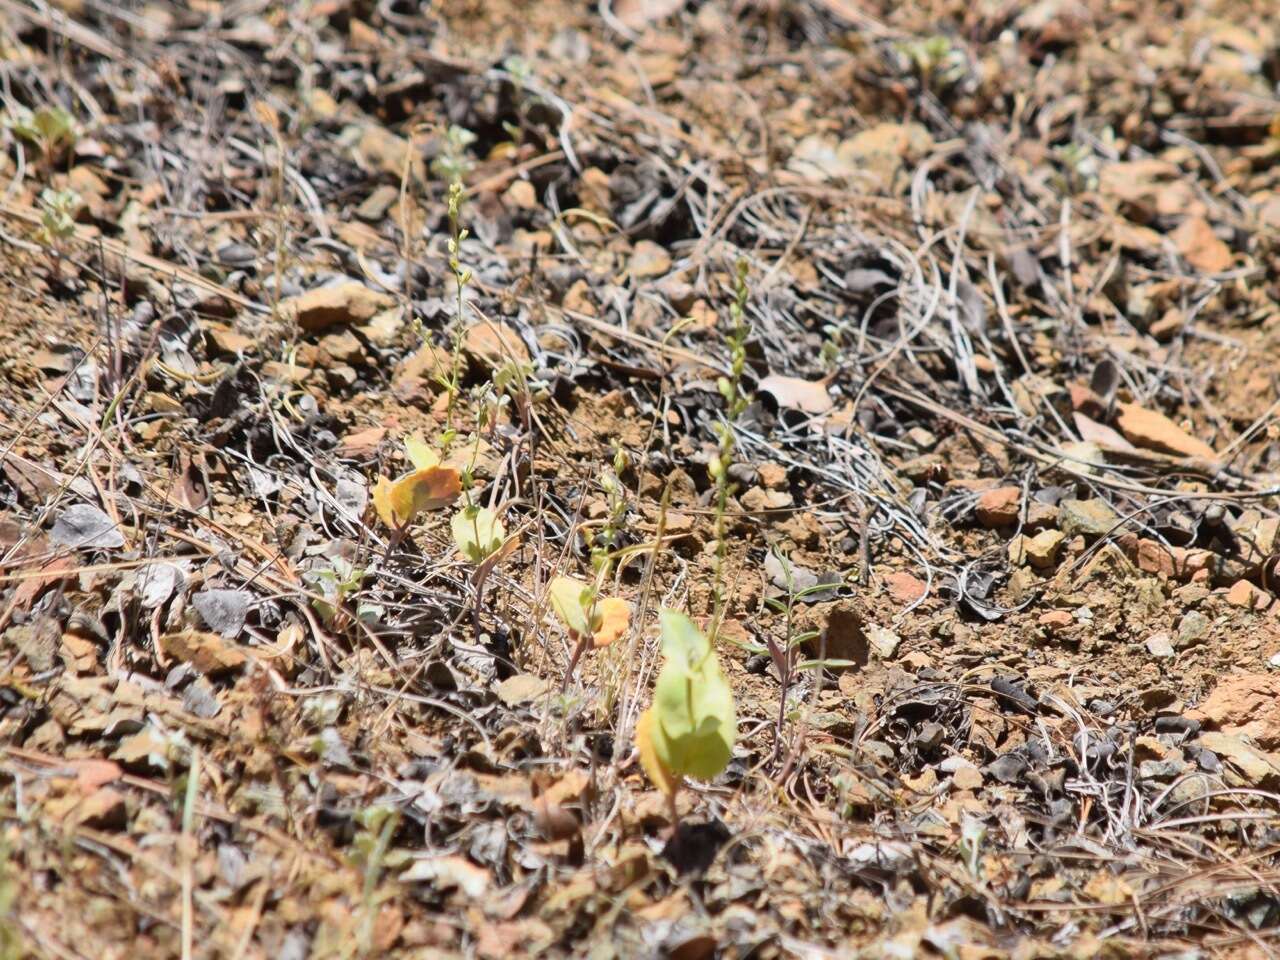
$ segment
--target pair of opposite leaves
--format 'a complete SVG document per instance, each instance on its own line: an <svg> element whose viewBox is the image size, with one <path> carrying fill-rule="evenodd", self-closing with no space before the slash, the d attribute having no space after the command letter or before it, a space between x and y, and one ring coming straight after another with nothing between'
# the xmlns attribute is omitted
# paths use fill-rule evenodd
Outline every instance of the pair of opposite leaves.
<svg viewBox="0 0 1280 960"><path fill-rule="evenodd" d="M623 599L614 597L596 598L594 587L574 577L556 576L550 582L548 590L552 608L564 623L571 637L580 642L590 638L595 648L607 647L626 633L630 623L631 605Z"/></svg>
<svg viewBox="0 0 1280 960"><path fill-rule="evenodd" d="M415 469L393 482L380 475L371 495L376 512L383 523L394 530L403 530L420 512L444 508L452 504L461 493L461 475L455 467L442 464L438 453L417 434L404 437L405 452ZM478 565L501 550L506 540L506 528L493 510L472 505L463 509L452 518L451 529L458 548L468 560Z"/></svg>
<svg viewBox="0 0 1280 960"><path fill-rule="evenodd" d="M707 781L715 777L728 765L736 737L736 715L733 694L708 637L686 616L669 609L660 613L663 665L656 682L653 703L637 720L636 743L642 765L652 782L663 792L673 797L684 776Z"/></svg>
<svg viewBox="0 0 1280 960"><path fill-rule="evenodd" d="M415 469L394 482L380 475L372 491L372 500L378 516L387 526L397 530L407 526L421 511L448 507L461 494L461 476L456 468L441 464L439 454L416 434L404 438L405 451Z"/></svg>

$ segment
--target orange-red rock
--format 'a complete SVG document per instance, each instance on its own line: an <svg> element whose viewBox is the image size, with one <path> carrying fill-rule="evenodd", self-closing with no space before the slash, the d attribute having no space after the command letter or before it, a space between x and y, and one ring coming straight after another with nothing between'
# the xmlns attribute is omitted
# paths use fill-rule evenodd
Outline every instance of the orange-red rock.
<svg viewBox="0 0 1280 960"><path fill-rule="evenodd" d="M1188 716L1199 720L1207 726L1232 735L1247 735L1261 748L1271 750L1280 747L1280 674L1245 673L1228 676L1219 681L1206 699L1199 707L1188 712Z"/></svg>
<svg viewBox="0 0 1280 960"><path fill-rule="evenodd" d="M978 500L975 512L980 523L989 528L1011 526L1017 522L1020 507L1021 491L1018 486L1003 486L985 492Z"/></svg>

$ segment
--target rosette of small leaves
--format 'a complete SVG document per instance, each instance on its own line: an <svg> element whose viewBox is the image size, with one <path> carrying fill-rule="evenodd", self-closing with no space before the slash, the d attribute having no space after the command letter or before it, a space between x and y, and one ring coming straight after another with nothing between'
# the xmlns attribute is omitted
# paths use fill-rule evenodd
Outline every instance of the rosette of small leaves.
<svg viewBox="0 0 1280 960"><path fill-rule="evenodd" d="M39 200L41 209L41 240L60 253L63 246L75 233L75 214L82 204L81 196L72 189L55 190L46 187L41 193Z"/></svg>
<svg viewBox="0 0 1280 960"><path fill-rule="evenodd" d="M473 169L474 165L466 151L477 139L476 135L467 128L454 124L446 130L441 151L432 162L431 169L436 175L452 184L456 183L460 184L466 175Z"/></svg>
<svg viewBox="0 0 1280 960"><path fill-rule="evenodd" d="M61 149L74 143L78 137L79 133L74 116L64 108L58 105L40 107L34 111L22 106L5 118L5 125L17 136L35 145L40 151L42 158L47 161L57 154Z"/></svg>

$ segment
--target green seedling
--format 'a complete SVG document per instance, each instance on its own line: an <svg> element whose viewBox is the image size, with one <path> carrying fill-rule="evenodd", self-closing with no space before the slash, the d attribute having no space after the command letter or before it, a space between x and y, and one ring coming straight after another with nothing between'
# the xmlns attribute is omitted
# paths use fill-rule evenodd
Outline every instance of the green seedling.
<svg viewBox="0 0 1280 960"><path fill-rule="evenodd" d="M765 598L764 603L784 618L783 640L779 642L773 635L767 635L765 644L743 644L744 648L755 654L768 653L780 680L780 702L774 730L774 762L780 758L790 690L799 669L822 669L852 666L852 661L827 659L812 659L801 662L800 655L804 646L821 636L818 630L798 630L796 622L796 605L810 596L831 591L833 584L823 583L800 589L796 588L793 563L775 549L774 554L781 566L786 587L785 597Z"/></svg>
<svg viewBox="0 0 1280 960"><path fill-rule="evenodd" d="M966 73L967 65L963 51L955 47L949 38L943 35L935 35L899 45L898 50L909 61L923 88L936 94L944 91L962 79Z"/></svg>
<svg viewBox="0 0 1280 960"><path fill-rule="evenodd" d="M517 537L508 538L505 527L497 513L490 508L469 504L458 511L451 520L451 528L455 544L464 558L475 567L473 582L475 589L475 602L472 613L473 626L480 634L479 613L485 583L489 574L499 561L515 547Z"/></svg>
<svg viewBox="0 0 1280 960"><path fill-rule="evenodd" d="M431 171L442 179L451 183L461 183L467 174L475 167L467 152L468 148L476 142L477 136L469 129L453 124L446 130L441 151L431 164Z"/></svg>
<svg viewBox="0 0 1280 960"><path fill-rule="evenodd" d="M489 508L472 505L463 508L452 518L451 527L455 543L464 557L472 564L478 566L497 554L502 548L506 539L505 527L495 512Z"/></svg>
<svg viewBox="0 0 1280 960"><path fill-rule="evenodd" d="M339 557L334 557L330 568L305 572L302 579L324 599L312 597L312 606L321 617L326 626L332 627L339 619L347 602L361 590L367 571ZM359 604L356 611L357 618L366 622L374 622L381 614L381 608L371 604Z"/></svg>
<svg viewBox="0 0 1280 960"><path fill-rule="evenodd" d="M410 435L404 439L405 453L415 469L393 481L383 476L379 477L371 493L371 499L378 517L392 530L392 546L399 542L411 522L423 511L443 508L452 504L462 492L462 480L458 469L441 464L439 454L418 435Z"/></svg>
<svg viewBox="0 0 1280 960"><path fill-rule="evenodd" d="M504 120L502 125L514 145L518 147L525 141L528 131L531 127L529 117L531 110L541 102L536 95L529 92L528 86L533 77L532 67L528 60L518 55L510 55L503 62L503 67L518 93L516 106L518 121L516 125Z"/></svg>
<svg viewBox="0 0 1280 960"><path fill-rule="evenodd" d="M33 110L20 106L5 118L5 125L17 136L35 145L40 152L42 161L49 165L63 148L71 146L78 139L79 133L74 116L60 105L46 105Z"/></svg>
<svg viewBox="0 0 1280 960"><path fill-rule="evenodd" d="M362 873L361 919L357 937L357 952L362 956L368 956L373 949L374 927L378 912L386 896L379 896L379 886L385 870L399 868L407 862L408 856L404 850L391 850L390 844L400 820L400 814L396 809L382 804L363 809L355 819L361 828L353 838L349 855L353 863Z"/></svg>
<svg viewBox="0 0 1280 960"><path fill-rule="evenodd" d="M68 242L75 236L75 217L82 204L82 197L72 189L54 190L46 187L41 193L39 200L41 209L41 226L38 239L48 248L55 277L60 277L61 262L65 255Z"/></svg>
<svg viewBox="0 0 1280 960"><path fill-rule="evenodd" d="M455 294L455 311L453 344L450 370L436 379L446 392L448 399L446 414L447 422L446 431L451 434L455 430L453 421L457 396L461 390L461 352L465 326L465 290L473 277L472 271L462 265L460 257L461 246L468 236L468 231L461 226L461 208L464 191L461 172L454 168L448 196L448 216L450 227L450 237L448 243L448 263L454 278Z"/></svg>
<svg viewBox="0 0 1280 960"><path fill-rule="evenodd" d="M589 647L600 648L608 646L626 634L630 624L631 606L626 600L614 597L599 597L598 586L567 576L557 576L549 583L548 594L552 608L565 625L575 647L565 674L564 685L566 689L580 659Z"/></svg>
<svg viewBox="0 0 1280 960"><path fill-rule="evenodd" d="M726 610L725 567L727 544L725 518L729 497L733 491L728 475L736 445L733 423L747 407L747 396L741 384L746 364L746 344L750 331L745 312L749 291L747 283L748 263L742 258L736 265L735 284L735 298L729 310L733 326L727 338L730 354L730 369L728 375L719 377L716 385L725 402L725 416L714 426L718 442L718 453L709 461L708 470L715 484L715 513L716 547L714 570L712 637L718 632Z"/></svg>
<svg viewBox="0 0 1280 960"><path fill-rule="evenodd" d="M637 719L636 742L642 765L653 783L667 796L674 824L677 819L675 797L684 778L711 780L724 770L731 758L736 736L736 714L733 694L709 639L686 615L666 609L660 614L663 665L656 682L653 704Z"/></svg>

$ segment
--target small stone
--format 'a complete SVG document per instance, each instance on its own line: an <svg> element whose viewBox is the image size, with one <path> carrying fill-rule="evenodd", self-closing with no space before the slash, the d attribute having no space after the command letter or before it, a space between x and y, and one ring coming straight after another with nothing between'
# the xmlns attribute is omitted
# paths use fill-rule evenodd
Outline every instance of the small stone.
<svg viewBox="0 0 1280 960"><path fill-rule="evenodd" d="M205 588L194 594L191 599L191 606L200 616L208 627L217 632L224 638L234 638L243 630L252 601L252 597L249 591L241 589L225 589Z"/></svg>
<svg viewBox="0 0 1280 960"><path fill-rule="evenodd" d="M347 329L323 336L318 343L322 352L320 358L320 366L327 366L336 362L351 365L363 365L365 361L364 349L360 339Z"/></svg>
<svg viewBox="0 0 1280 960"><path fill-rule="evenodd" d="M985 492L978 500L975 512L980 523L987 528L1007 527L1016 524L1020 512L1021 490L1016 486L1003 486Z"/></svg>
<svg viewBox="0 0 1280 960"><path fill-rule="evenodd" d="M490 321L483 321L469 327L463 337L462 348L471 359L490 369L501 367L512 362L526 364L530 362L530 354L523 340L515 330L506 325Z"/></svg>
<svg viewBox="0 0 1280 960"><path fill-rule="evenodd" d="M1230 269L1234 262L1230 247L1217 236L1209 223L1202 216L1189 216L1171 235L1171 239L1178 250L1190 265L1201 271L1211 273L1219 273Z"/></svg>
<svg viewBox="0 0 1280 960"><path fill-rule="evenodd" d="M1207 571L1215 556L1208 550L1167 546L1157 541L1145 537L1136 541L1136 563L1140 570L1161 575L1165 577L1187 580L1193 578L1202 571Z"/></svg>
<svg viewBox="0 0 1280 960"><path fill-rule="evenodd" d="M395 343L404 327L404 310L400 307L395 307L378 313L369 322L356 328L370 343L380 347L390 347Z"/></svg>
<svg viewBox="0 0 1280 960"><path fill-rule="evenodd" d="M337 451L340 456L358 460L367 460L372 458L380 444L387 434L387 429L383 427L371 427L347 434L338 446Z"/></svg>
<svg viewBox="0 0 1280 960"><path fill-rule="evenodd" d="M963 766L956 770L952 777L952 784L956 789L976 791L982 787L984 780L981 770L973 766Z"/></svg>
<svg viewBox="0 0 1280 960"><path fill-rule="evenodd" d="M849 600L836 600L810 605L797 617L797 626L802 631L817 631L818 635L806 642L806 650L813 656L823 656L829 659L846 660L858 666L864 666L868 663L870 650L868 640L863 628L863 615Z"/></svg>
<svg viewBox="0 0 1280 960"><path fill-rule="evenodd" d="M670 256L664 248L653 241L643 240L636 243L629 261L628 270L634 276L640 279L645 279L663 276L671 269L672 261Z"/></svg>
<svg viewBox="0 0 1280 960"><path fill-rule="evenodd" d="M1145 781L1150 780L1171 780L1183 774L1188 766L1186 762L1175 758L1164 760L1147 760L1139 763L1137 773L1138 779Z"/></svg>
<svg viewBox="0 0 1280 960"><path fill-rule="evenodd" d="M783 489L788 483L788 477L787 468L780 464L769 462L758 464L757 473L761 485L770 490Z"/></svg>
<svg viewBox="0 0 1280 960"><path fill-rule="evenodd" d="M360 219L370 223L377 223L385 219L388 211L399 199L400 191L398 187L387 184L379 185L357 208L354 214Z"/></svg>
<svg viewBox="0 0 1280 960"><path fill-rule="evenodd" d="M313 332L344 323L366 323L379 313L394 306L396 301L388 295L371 289L358 281L347 281L336 285L317 288L299 296L288 298L280 304L280 313L287 318L293 318L304 331Z"/></svg>
<svg viewBox="0 0 1280 960"><path fill-rule="evenodd" d="M74 817L79 824L95 829L106 830L119 830L125 828L127 821L127 809L124 797L117 791L110 787L104 786L96 790L81 802L75 810Z"/></svg>
<svg viewBox="0 0 1280 960"><path fill-rule="evenodd" d="M610 175L597 167L589 167L583 171L579 179L579 186L580 202L584 208L596 213L607 214L611 211L613 202L611 194Z"/></svg>
<svg viewBox="0 0 1280 960"><path fill-rule="evenodd" d="M1180 331L1185 324L1185 317L1182 311L1175 307L1170 307L1162 317L1152 323L1148 329L1149 334L1160 342L1168 342Z"/></svg>
<svg viewBox="0 0 1280 960"><path fill-rule="evenodd" d="M1145 644L1147 650L1150 655L1159 658L1167 658L1175 656L1175 649L1169 636L1165 633L1158 633L1149 638Z"/></svg>
<svg viewBox="0 0 1280 960"><path fill-rule="evenodd" d="M929 451L937 445L938 439L936 435L923 427L917 426L906 431L903 435L903 440L912 445L922 452Z"/></svg>
<svg viewBox="0 0 1280 960"><path fill-rule="evenodd" d="M301 383L311 376L313 371L311 367L294 363L286 363L278 361L267 361L262 364L261 369L262 374L265 378L283 383Z"/></svg>
<svg viewBox="0 0 1280 960"><path fill-rule="evenodd" d="M504 193L504 199L512 206L525 210L535 210L539 206L536 191L532 183L525 180L515 180Z"/></svg>
<svg viewBox="0 0 1280 960"><path fill-rule="evenodd" d="M573 283L565 293L562 303L564 310L593 317L597 315L597 308L591 297L591 287L585 279L579 279Z"/></svg>
<svg viewBox="0 0 1280 960"><path fill-rule="evenodd" d="M1024 529L1031 532L1036 532L1054 526L1057 522L1058 512L1057 508L1049 504L1032 499L1027 505L1026 515L1024 523Z"/></svg>
<svg viewBox="0 0 1280 960"><path fill-rule="evenodd" d="M407 161L410 174L414 180L421 182L426 180L426 167L423 157L410 141L375 123L366 123L356 127L349 128L342 133L342 142L349 145L356 162L366 170L384 173L399 180L403 175Z"/></svg>
<svg viewBox="0 0 1280 960"><path fill-rule="evenodd" d="M687 282L677 276L667 278L659 284L659 289L667 298L673 308L682 315L688 315L698 298L695 288Z"/></svg>
<svg viewBox="0 0 1280 960"><path fill-rule="evenodd" d="M235 356L248 352L254 344L253 339L235 331L222 323L208 322L205 328L208 339L212 348L216 355L225 356Z"/></svg>
<svg viewBox="0 0 1280 960"><path fill-rule="evenodd" d="M1228 785L1238 787L1256 787L1264 789L1273 789L1280 784L1280 758L1254 747L1240 737L1225 733L1212 731L1202 734L1195 743L1216 755L1223 763L1223 775Z"/></svg>
<svg viewBox="0 0 1280 960"><path fill-rule="evenodd" d="M448 376L452 369L452 356L449 351L431 344L425 344L403 361L396 370L396 379L410 377L430 381L442 376Z"/></svg>
<svg viewBox="0 0 1280 960"><path fill-rule="evenodd" d="M906 605L915 601L924 596L927 588L925 583L909 573L901 571L897 571L884 576L883 581L890 598L895 604Z"/></svg>
<svg viewBox="0 0 1280 960"><path fill-rule="evenodd" d="M181 632L161 635L159 647L170 656L190 664L205 675L212 676L238 669L246 663L246 657L235 645L226 641L216 633L189 630Z"/></svg>
<svg viewBox="0 0 1280 960"><path fill-rule="evenodd" d="M243 268L253 265L257 258L257 251L252 247L246 244L233 242L224 245L216 251L215 256L218 263L223 266L233 268Z"/></svg>
<svg viewBox="0 0 1280 960"><path fill-rule="evenodd" d="M532 702L544 696L551 689L551 684L542 678L529 674L515 674L499 683L496 690L499 699L508 706L516 706Z"/></svg>
<svg viewBox="0 0 1280 960"><path fill-rule="evenodd" d="M1228 591L1225 598L1227 603L1237 607L1258 611L1265 610L1271 603L1271 596L1247 580L1238 580Z"/></svg>
<svg viewBox="0 0 1280 960"><path fill-rule="evenodd" d="M762 513L773 510L785 509L791 506L793 502L792 496L788 491L767 490L759 486L754 486L743 493L740 498L740 502L745 510L754 513Z"/></svg>
<svg viewBox="0 0 1280 960"><path fill-rule="evenodd" d="M1210 625L1208 617L1203 613L1197 610L1193 610L1186 613L1179 624L1176 645L1177 649L1185 649L1202 641L1207 633Z"/></svg>
<svg viewBox="0 0 1280 960"><path fill-rule="evenodd" d="M907 788L917 794L925 794L930 793L937 787L937 773L931 768L926 768L917 775L905 777L903 782Z"/></svg>
<svg viewBox="0 0 1280 960"><path fill-rule="evenodd" d="M1088 500L1066 499L1059 504L1059 525L1064 534L1068 536L1083 535L1089 537L1105 536L1113 531L1119 521L1119 517L1107 501L1098 498Z"/></svg>
<svg viewBox="0 0 1280 960"><path fill-rule="evenodd" d="M1074 382L1068 385L1068 389L1072 410L1084 414L1090 418L1099 419L1106 415L1107 403L1087 385L1078 382Z"/></svg>
<svg viewBox="0 0 1280 960"><path fill-rule="evenodd" d="M337 393L341 393L353 388L358 378L356 371L349 364L337 363L324 371L327 382L331 390Z"/></svg>
<svg viewBox="0 0 1280 960"><path fill-rule="evenodd" d="M943 457L935 453L928 453L911 458L900 465L900 469L903 474L918 485L930 482L944 482L949 474L947 463Z"/></svg>
<svg viewBox="0 0 1280 960"><path fill-rule="evenodd" d="M1053 610L1045 613L1039 617L1039 624L1055 632L1069 628L1073 625L1074 619L1070 612L1063 610Z"/></svg>
<svg viewBox="0 0 1280 960"><path fill-rule="evenodd" d="M868 632L868 640L872 649L881 660L889 660L893 658L901 642L901 638L893 631L883 627L875 626Z"/></svg>
<svg viewBox="0 0 1280 960"><path fill-rule="evenodd" d="M1017 565L1028 564L1037 569L1048 569L1056 563L1058 552L1065 538L1062 532L1049 528L1031 537L1023 535L1015 538L1010 542L1008 550L1011 562Z"/></svg>
<svg viewBox="0 0 1280 960"><path fill-rule="evenodd" d="M1273 674L1248 673L1229 676L1219 681L1202 704L1198 708L1188 712L1188 716L1224 733L1247 736L1264 749L1280 749L1280 678Z"/></svg>

